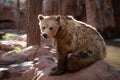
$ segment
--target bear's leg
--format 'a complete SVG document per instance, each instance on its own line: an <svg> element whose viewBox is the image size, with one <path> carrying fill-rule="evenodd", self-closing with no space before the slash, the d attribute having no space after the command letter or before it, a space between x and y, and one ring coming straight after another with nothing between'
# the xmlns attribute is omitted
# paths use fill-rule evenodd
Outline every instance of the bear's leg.
<svg viewBox="0 0 120 80"><path fill-rule="evenodd" d="M64 73L65 71L65 69L66 57L61 56L63 57L59 56L58 58L58 62L57 67L52 68L52 70L50 74L48 74L52 76L59 75L60 75Z"/></svg>
<svg viewBox="0 0 120 80"><path fill-rule="evenodd" d="M72 72L79 71L80 70L79 65L78 59L79 60L76 55L71 54L67 60L67 65L66 69L68 72Z"/></svg>
<svg viewBox="0 0 120 80"><path fill-rule="evenodd" d="M54 67L50 70L53 71L54 71L58 68L56 67Z"/></svg>
<svg viewBox="0 0 120 80"><path fill-rule="evenodd" d="M74 54L70 56L69 57L67 61L67 68L66 68L68 72L74 72L79 71L79 70L88 66L92 64L93 63L94 63L99 60L101 59L99 54L95 53L97 54L94 53L94 55L91 51L87 50L86 51L82 51L77 54Z"/></svg>

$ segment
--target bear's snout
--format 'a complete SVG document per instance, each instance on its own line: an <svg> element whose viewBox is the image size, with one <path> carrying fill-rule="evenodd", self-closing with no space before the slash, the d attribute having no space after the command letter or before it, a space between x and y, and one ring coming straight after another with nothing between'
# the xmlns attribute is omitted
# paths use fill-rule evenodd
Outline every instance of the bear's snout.
<svg viewBox="0 0 120 80"><path fill-rule="evenodd" d="M43 33L45 34L41 35L45 38L49 37L46 35L48 34Z"/></svg>

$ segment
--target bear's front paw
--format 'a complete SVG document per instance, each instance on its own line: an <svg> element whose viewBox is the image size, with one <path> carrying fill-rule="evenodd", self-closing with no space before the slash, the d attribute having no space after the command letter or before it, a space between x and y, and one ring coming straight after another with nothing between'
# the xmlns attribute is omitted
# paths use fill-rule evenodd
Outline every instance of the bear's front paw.
<svg viewBox="0 0 120 80"><path fill-rule="evenodd" d="M51 71L55 71L57 68L58 67L55 67L51 68Z"/></svg>
<svg viewBox="0 0 120 80"><path fill-rule="evenodd" d="M63 74L65 71L63 70L59 70L55 68L54 67L54 71L53 69L49 74L51 76L55 76Z"/></svg>

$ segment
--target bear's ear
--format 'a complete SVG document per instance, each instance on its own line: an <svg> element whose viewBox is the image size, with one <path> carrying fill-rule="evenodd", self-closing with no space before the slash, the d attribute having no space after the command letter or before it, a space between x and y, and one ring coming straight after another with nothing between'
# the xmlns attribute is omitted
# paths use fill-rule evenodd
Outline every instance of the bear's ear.
<svg viewBox="0 0 120 80"><path fill-rule="evenodd" d="M59 21L60 21L61 17L59 14L57 17L56 15L56 20Z"/></svg>
<svg viewBox="0 0 120 80"><path fill-rule="evenodd" d="M44 16L40 14L39 13L38 18L39 21L44 19Z"/></svg>
<svg viewBox="0 0 120 80"><path fill-rule="evenodd" d="M69 15L65 17L69 20L73 20L74 19L73 16Z"/></svg>

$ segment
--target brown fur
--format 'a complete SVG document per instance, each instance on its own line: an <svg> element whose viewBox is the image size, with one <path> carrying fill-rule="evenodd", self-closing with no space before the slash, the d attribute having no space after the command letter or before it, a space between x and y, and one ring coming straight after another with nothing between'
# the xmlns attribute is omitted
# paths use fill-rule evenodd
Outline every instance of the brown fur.
<svg viewBox="0 0 120 80"><path fill-rule="evenodd" d="M42 27L42 24L47 24L47 27L52 26L52 24L49 24L47 23L50 23L46 20L54 20L53 23L56 24L53 28L57 28L55 27L56 25L58 29L55 29L58 31L53 35L55 36L52 36L55 42L56 43L54 43L57 50L58 56L58 64L56 68L55 67L51 73L51 75L57 75L62 74L66 71L72 72L79 71L79 70L88 66L94 63L99 60L103 60L106 55L106 50L105 43L102 37L97 30L93 27L83 22L81 22L76 20L72 17L64 17L58 16L60 17L54 16L48 16L46 19L44 16L40 16L44 18L43 20L40 20L41 24L40 23L40 27ZM45 21L45 22L43 21L44 19Z"/></svg>

